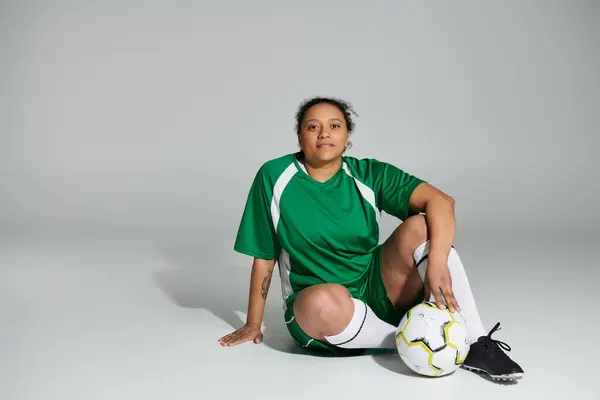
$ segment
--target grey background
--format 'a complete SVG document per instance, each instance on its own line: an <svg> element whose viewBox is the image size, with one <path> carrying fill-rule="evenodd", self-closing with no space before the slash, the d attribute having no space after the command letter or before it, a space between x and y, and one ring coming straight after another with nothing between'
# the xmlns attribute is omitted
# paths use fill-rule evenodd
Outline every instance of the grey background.
<svg viewBox="0 0 600 400"><path fill-rule="evenodd" d="M183 2L0 1L0 326L0 399L120 399L277 398L364 398L373 394L454 398L520 398L565 398L577 386L580 398L596 398L597 353L593 346L581 351L560 344L558 326L580 335L598 331L588 307L594 303L599 267L595 250L600 231L598 160L600 93L600 2L564 1L443 2L245 1ZM263 161L297 150L293 116L301 100L316 95L337 96L352 102L360 115L349 155L382 159L427 180L456 198L459 248L487 329L500 319L505 328L497 336L513 346L513 355L526 369L526 377L516 388L499 387L463 370L445 380L423 380L410 375L395 355L381 358L325 359L308 356L295 347L283 326L278 282L274 280L265 315L265 346L248 345L222 350L216 340L241 325L245 318L250 259L233 253L232 245L251 180ZM385 217L382 240L398 223ZM323 386L297 384L302 375ZM333 385L339 379L354 384Z"/></svg>
<svg viewBox="0 0 600 400"><path fill-rule="evenodd" d="M1 3L0 147L1 171L0 223L4 232L47 232L53 234L151 235L159 237L205 233L207 226L232 236L253 174L263 161L297 149L293 126L294 111L302 99L318 94L338 96L352 102L360 115L349 156L380 158L430 181L456 198L460 229L597 231L600 214L594 204L599 192L597 160L600 52L599 3L594 1L422 2L228 2L50 2L14 1Z"/></svg>

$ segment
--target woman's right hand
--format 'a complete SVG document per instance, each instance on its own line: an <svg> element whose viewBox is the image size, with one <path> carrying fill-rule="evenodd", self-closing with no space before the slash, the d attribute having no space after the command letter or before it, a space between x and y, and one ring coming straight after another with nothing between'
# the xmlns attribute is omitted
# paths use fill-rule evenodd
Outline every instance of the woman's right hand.
<svg viewBox="0 0 600 400"><path fill-rule="evenodd" d="M242 343L252 341L256 344L260 344L262 342L263 336L260 326L256 324L252 323L247 323L237 330L219 339L219 343L225 347L230 347L235 346Z"/></svg>

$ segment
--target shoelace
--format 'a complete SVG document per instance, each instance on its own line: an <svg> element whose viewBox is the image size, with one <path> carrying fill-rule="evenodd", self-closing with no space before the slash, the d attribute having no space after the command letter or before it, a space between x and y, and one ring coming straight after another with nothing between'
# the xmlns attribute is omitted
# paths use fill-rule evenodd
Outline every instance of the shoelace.
<svg viewBox="0 0 600 400"><path fill-rule="evenodd" d="M506 343L492 338L492 334L499 330L500 330L500 322L498 322L487 335L485 338L484 347L487 352L494 356L501 356L508 357L502 350L502 349L506 351L511 351L511 347Z"/></svg>

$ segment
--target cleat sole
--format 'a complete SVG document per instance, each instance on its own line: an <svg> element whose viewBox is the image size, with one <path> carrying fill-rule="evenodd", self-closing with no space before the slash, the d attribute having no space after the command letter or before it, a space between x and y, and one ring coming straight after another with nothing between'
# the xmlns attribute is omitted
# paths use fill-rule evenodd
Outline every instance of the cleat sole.
<svg viewBox="0 0 600 400"><path fill-rule="evenodd" d="M463 364L462 367L465 369L475 373L484 374L490 377L493 381L511 382L515 382L519 380L523 377L524 373L518 373L503 375L493 375L482 369L474 367L467 366Z"/></svg>

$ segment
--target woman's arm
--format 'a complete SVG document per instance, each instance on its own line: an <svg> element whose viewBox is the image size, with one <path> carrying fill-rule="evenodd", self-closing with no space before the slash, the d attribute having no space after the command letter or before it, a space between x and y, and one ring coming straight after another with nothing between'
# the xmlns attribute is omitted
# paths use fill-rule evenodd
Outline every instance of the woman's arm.
<svg viewBox="0 0 600 400"><path fill-rule="evenodd" d="M442 261L442 263L446 262L456 234L455 205L454 199L450 196L428 183L422 183L414 191L410 200L410 209L417 212L424 212L427 221L430 244L429 257L430 263Z"/></svg>
<svg viewBox="0 0 600 400"><path fill-rule="evenodd" d="M266 300L276 260L268 260L255 258L253 262L250 284L247 320L247 323L251 323L260 327L262 323L263 319Z"/></svg>
<svg viewBox="0 0 600 400"><path fill-rule="evenodd" d="M219 339L219 343L223 346L234 346L245 342L252 341L257 344L261 343L263 337L261 329L262 325L266 301L276 260L271 260L254 258L252 267L249 291L249 295L247 319L245 325L233 332Z"/></svg>
<svg viewBox="0 0 600 400"><path fill-rule="evenodd" d="M454 240L456 232L455 207L455 202L453 198L430 184L424 182L414 190L410 200L410 206L412 210L425 213L430 243L427 273L428 277L427 281L426 296L433 294L438 306L442 306L441 295L443 295L452 312L460 309L453 295L451 278L449 274L447 262Z"/></svg>

